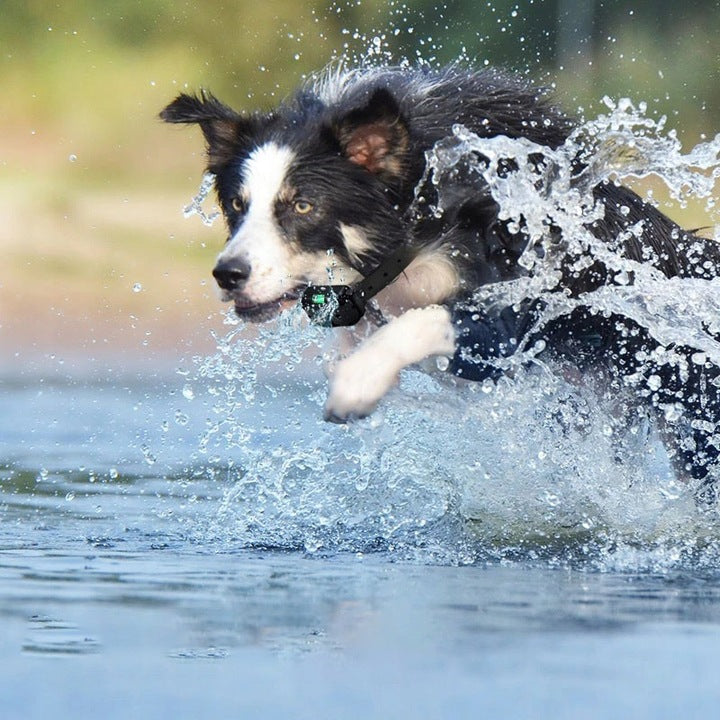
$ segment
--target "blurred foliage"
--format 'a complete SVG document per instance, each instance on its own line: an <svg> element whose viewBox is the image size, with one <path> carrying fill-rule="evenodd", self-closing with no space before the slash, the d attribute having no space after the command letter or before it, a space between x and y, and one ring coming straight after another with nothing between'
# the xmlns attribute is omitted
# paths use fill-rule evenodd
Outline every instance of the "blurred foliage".
<svg viewBox="0 0 720 720"><path fill-rule="evenodd" d="M291 0L246 1L199 0L75 0L71 3L48 3L44 0L5 0L0 3L0 80L8 122L22 123L40 118L59 130L80 126L99 142L122 126L122 121L140 115L147 121L145 102L157 102L155 110L180 87L208 86L240 107L267 106L290 91L301 78L341 55L352 60L418 58L431 63L450 62L459 58L507 66L556 85L568 109L593 106L605 93L648 100L654 113L681 112L683 124L695 128L716 126L720 117L720 88L716 42L720 26L717 0L698 0L680 5L668 0L636 4L618 0L448 0L407 0L309 0L301 5Z"/></svg>
<svg viewBox="0 0 720 720"><path fill-rule="evenodd" d="M309 0L301 5L291 0L248 1L199 0L76 0L72 3L48 3L43 0L6 0L0 3L1 84L32 74L36 89L56 108L54 92L69 100L95 71L104 72L109 91L116 82L121 89L129 85L117 79L126 74L140 83L173 79L176 84L211 85L220 93L234 95L236 104L269 103L275 95L288 93L302 75L324 66L331 58L343 55L356 59L379 54L393 59L422 57L426 62L450 62L462 55L470 60L504 65L547 79L559 77L561 88L565 78L580 102L587 103L604 91L656 97L662 106L679 96L680 104L696 99L691 115L707 105L715 116L720 115L720 88L716 44L720 23L717 0L697 0L683 4L662 0L638 4L621 0L450 0L444 3L437 0L347 0L343 1Z"/></svg>

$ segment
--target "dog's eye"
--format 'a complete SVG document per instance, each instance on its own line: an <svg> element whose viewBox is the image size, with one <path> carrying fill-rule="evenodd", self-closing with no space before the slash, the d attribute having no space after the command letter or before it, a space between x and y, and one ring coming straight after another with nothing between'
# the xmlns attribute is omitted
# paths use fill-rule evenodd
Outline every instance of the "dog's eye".
<svg viewBox="0 0 720 720"><path fill-rule="evenodd" d="M295 212L301 215L305 215L309 213L313 210L313 204L305 200L297 200L294 204L294 208Z"/></svg>
<svg viewBox="0 0 720 720"><path fill-rule="evenodd" d="M232 200L232 206L233 210L240 214L244 213L245 209L245 203L242 198L238 197L234 197Z"/></svg>

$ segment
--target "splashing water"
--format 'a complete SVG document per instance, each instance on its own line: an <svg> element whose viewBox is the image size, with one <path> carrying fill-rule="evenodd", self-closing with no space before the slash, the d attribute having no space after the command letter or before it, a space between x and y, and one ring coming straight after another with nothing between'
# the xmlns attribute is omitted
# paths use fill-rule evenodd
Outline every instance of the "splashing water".
<svg viewBox="0 0 720 720"><path fill-rule="evenodd" d="M580 125L563 145L554 151L523 138L513 139L501 136L483 140L460 125L453 128L453 136L440 142L427 155L426 177L437 187L439 200L436 212L443 212L443 189L460 166L487 184L500 209L499 218L510 223L511 230L522 230L528 238L527 247L519 261L531 274L515 282L484 286L476 295L479 302L513 304L556 287L560 279L560 261L568 256L600 259L616 277L635 278L632 284L601 288L574 301L559 295L550 297L546 320L569 313L580 304L598 312L617 313L636 321L665 346L673 343L694 346L714 362L720 362L720 344L711 336L720 332L720 279L669 279L650 264L631 260L596 238L586 226L603 216L603 207L593 198L592 189L601 182L656 177L666 185L672 197L684 207L689 199L705 199L707 213L713 213L716 204L712 195L720 170L720 136L699 145L684 156L675 133L663 134L665 118L656 122L646 116L644 103L637 108L627 99L616 104L606 98L605 103L612 112ZM563 247L555 248L547 229L552 225L562 230ZM643 226L640 222L626 231L640 238ZM578 159L587 166L580 174L575 170ZM517 165L517 171L507 173L509 159ZM542 156L541 166L533 159Z"/></svg>
<svg viewBox="0 0 720 720"><path fill-rule="evenodd" d="M308 324L297 307L272 323L253 328L238 325L219 341L215 356L196 359L198 377L207 383L215 403L198 451L210 460L227 460L226 490L215 520L204 530L245 546L328 551L384 551L426 562L470 563L484 558L541 557L550 562L583 561L600 568L670 568L685 563L716 565L720 558L720 536L716 511L699 511L687 486L676 480L667 454L654 426L642 412L627 418L588 386L571 385L536 360L495 383L464 383L439 372L404 371L400 383L371 418L343 427L321 422L327 382L321 370L324 344L333 332ZM580 125L564 145L551 152L524 139L482 139L459 126L427 154L427 178L438 189L437 213L443 213L443 185L461 166L489 185L502 219L525 229L529 242L521 261L531 272L522 280L481 288L480 301L511 303L556 287L559 250L548 243L548 221L560 227L568 243L561 252L591 251L616 272L634 273L634 284L600 289L581 300L597 311L622 313L646 327L663 343L683 343L720 364L720 346L707 332L718 332L719 281L668 279L652 267L629 260L597 240L585 226L600 213L591 190L600 181L655 176L664 182L678 203L704 198L709 214L715 210L712 194L720 168L720 137L683 154L677 137L628 101L606 102L609 113ZM555 316L570 312L581 301L559 294L546 313ZM572 173L577 156L587 162L583 173ZM500 169L509 158L518 168L509 175ZM541 151L546 160L540 167L530 156Z"/></svg>
<svg viewBox="0 0 720 720"><path fill-rule="evenodd" d="M183 214L186 218L197 215L206 226L212 225L220 216L219 210L214 209L209 212L205 212L204 205L208 197L214 186L215 176L211 173L206 173L203 178L197 194L183 210Z"/></svg>

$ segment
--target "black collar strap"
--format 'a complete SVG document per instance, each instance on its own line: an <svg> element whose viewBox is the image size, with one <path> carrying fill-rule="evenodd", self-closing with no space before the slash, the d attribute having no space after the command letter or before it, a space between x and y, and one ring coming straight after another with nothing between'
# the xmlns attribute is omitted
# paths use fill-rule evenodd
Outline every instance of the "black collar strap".
<svg viewBox="0 0 720 720"><path fill-rule="evenodd" d="M390 256L375 270L354 286L342 285L334 285L308 286L302 294L301 305L313 323L325 326L350 326L355 324L364 316L366 303L396 279L418 255L418 249L403 246Z"/></svg>

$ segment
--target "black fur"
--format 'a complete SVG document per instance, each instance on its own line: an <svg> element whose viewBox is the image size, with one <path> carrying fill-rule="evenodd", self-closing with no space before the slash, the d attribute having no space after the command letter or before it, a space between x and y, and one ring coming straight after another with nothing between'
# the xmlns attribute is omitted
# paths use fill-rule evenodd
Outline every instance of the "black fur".
<svg viewBox="0 0 720 720"><path fill-rule="evenodd" d="M198 97L181 95L160 114L166 122L200 124L208 146L208 169L216 174L216 188L231 235L243 220L231 202L238 194L238 169L252 148L271 139L293 148L297 158L289 177L301 195L307 187L323 211L305 223L288 218L287 237L305 249L333 252L365 275L385 257L402 244L439 248L452 257L460 276L460 291L447 302L454 308L482 284L517 278L526 272L516 263L527 243L524 233L512 233L498 217L498 207L486 188L455 178L453 187L446 187L444 212L440 218L418 210L415 191L425 172L425 152L451 133L453 124L461 124L481 137L523 137L552 149L563 144L575 123L551 104L543 90L518 77L494 70L471 71L455 66L441 71L397 68L351 73L343 82L311 84L268 115L240 115L205 92ZM720 418L720 402L713 382L720 374L714 366L698 367L689 362L690 348L674 348L690 370L638 361L638 350L650 355L659 346L644 329L621 317L601 318L582 311L546 328L546 339L557 356L576 360L581 367L603 365L615 379L634 374L661 374L662 389L641 393L649 406L678 402L684 407L685 428L700 417L713 427ZM686 232L631 191L609 182L595 187L594 196L605 208L604 217L590 226L591 233L628 259L651 263L666 276L713 278L720 266L720 250L715 243ZM716 459L711 430L678 431L673 451L692 476L704 477ZM525 319L538 313L539 304L533 301L508 320L507 313L489 321L501 323L482 342L466 343L472 352L494 356L508 353L498 349L509 338L513 347L530 325ZM578 271L573 258L567 258L562 267L561 290L576 298L614 280L614 274L598 260ZM338 222L364 227L372 246L360 257L351 257L338 230ZM455 314L462 346L463 332L472 337L472 324L460 309ZM624 232L640 220L644 223L641 236ZM457 362L453 366L473 378L472 368ZM600 337L600 343L582 345L586 337Z"/></svg>
<svg viewBox="0 0 720 720"><path fill-rule="evenodd" d="M199 123L207 142L208 170L217 175L216 189L231 232L239 220L229 204L237 191L238 169L253 147L273 139L293 148L301 160L297 164L298 179L310 182L322 196L335 225L320 233L316 227L302 239L315 249L332 250L366 274L386 255L408 239L420 246L435 243L454 223L454 219L439 226L429 220L419 224L406 214L424 170L424 153L437 141L447 136L453 123L461 123L481 136L525 137L553 148L562 143L572 128L571 122L548 102L546 94L523 79L491 69L470 72L455 67L440 71L390 69L355 75L328 103L306 88L268 115L240 115L204 91L199 96L181 95L161 112L161 118L169 123ZM366 167L348 160L348 147L355 133L369 125L387 133L388 154L367 172ZM503 230L472 221L478 210L478 198L471 198L458 210L470 232L444 239L467 248L463 255L482 256L485 229L502 237ZM350 224L361 224L369 233L373 249L358 265L349 258L335 228L338 220ZM477 277L471 260L465 284L469 288L494 277L494 269ZM492 256L487 263L497 270L498 261Z"/></svg>

